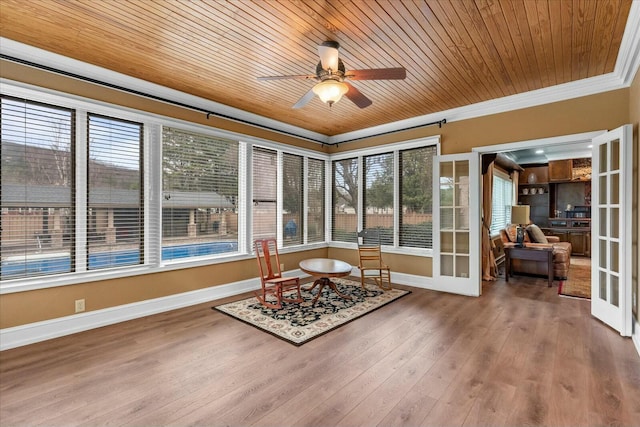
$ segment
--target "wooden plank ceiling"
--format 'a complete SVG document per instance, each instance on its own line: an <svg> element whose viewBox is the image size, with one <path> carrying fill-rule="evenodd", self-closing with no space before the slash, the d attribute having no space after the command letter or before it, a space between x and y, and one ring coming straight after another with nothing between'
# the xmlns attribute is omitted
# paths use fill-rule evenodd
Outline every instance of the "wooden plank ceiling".
<svg viewBox="0 0 640 427"><path fill-rule="evenodd" d="M0 9L0 35L7 38L326 135L334 135L612 72L614 67L632 0L440 0L418 1L380 0L235 0L231 1L143 0L37 0L3 0ZM351 83L374 101L372 106L361 110L345 98L330 108L317 98L297 111L290 107L314 85L312 80L256 81L258 76L314 73L318 62L317 45L327 39L340 42L340 57L348 69L406 67L408 77L402 81L356 81Z"/></svg>

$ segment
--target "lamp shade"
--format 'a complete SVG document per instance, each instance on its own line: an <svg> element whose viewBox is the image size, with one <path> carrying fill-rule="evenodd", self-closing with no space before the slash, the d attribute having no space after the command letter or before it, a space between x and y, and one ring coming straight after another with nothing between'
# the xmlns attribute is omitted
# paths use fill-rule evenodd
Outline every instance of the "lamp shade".
<svg viewBox="0 0 640 427"><path fill-rule="evenodd" d="M332 104L339 101L344 94L348 91L348 87L345 83L335 80L330 79L321 82L315 85L312 90L324 103Z"/></svg>
<svg viewBox="0 0 640 427"><path fill-rule="evenodd" d="M522 225L530 223L530 205L517 205L511 207L511 224L520 224Z"/></svg>

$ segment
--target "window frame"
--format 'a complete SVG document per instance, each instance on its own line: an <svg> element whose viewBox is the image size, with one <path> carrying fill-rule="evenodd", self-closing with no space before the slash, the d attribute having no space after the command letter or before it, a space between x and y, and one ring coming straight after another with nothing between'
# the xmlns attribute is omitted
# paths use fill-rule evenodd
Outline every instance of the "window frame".
<svg viewBox="0 0 640 427"><path fill-rule="evenodd" d="M399 246L400 201L399 176L400 172L399 153L401 151L435 145L437 157L441 154L440 135L426 137L372 148L354 150L333 154L330 158L330 175L332 182L334 178L332 169L333 161L356 158L358 162L359 173L358 178L358 222L357 229L361 230L363 225L364 191L363 193L364 176L361 172L365 157L382 154L393 153L394 193L394 232L393 245L382 245L383 252L427 257L431 257L433 253L433 248L420 248ZM356 243L329 240L329 247L352 249L357 247ZM329 230L333 230L332 217L331 213L334 206L333 194L331 194L328 205L329 216L327 221ZM329 237L333 237L330 231Z"/></svg>
<svg viewBox="0 0 640 427"><path fill-rule="evenodd" d="M496 177L508 182L509 182L510 189L508 191L511 195L511 203L509 206L513 205L518 201L514 200L513 182L511 176L499 169L494 167L493 173L493 177L492 186L495 186L495 181ZM499 228L498 232L492 233L490 229L490 237L494 238L499 236L499 230L502 229L511 222L507 222L504 226ZM493 222L493 218L494 210L492 206L492 223L491 228L494 228ZM492 189L492 205L494 200L493 187Z"/></svg>
<svg viewBox="0 0 640 427"><path fill-rule="evenodd" d="M88 114L99 115L126 121L142 123L143 140L142 145L142 178L145 194L143 205L144 219L143 230L144 264L123 266L90 271L81 263L76 262L76 271L72 272L42 276L0 280L0 294L19 292L169 271L249 259L253 258L250 232L251 204L247 196L251 190L251 150L254 145L278 151L302 156L305 162L310 158L322 161L325 167L325 178L331 161L328 154L182 120L114 105L99 101L25 84L17 84L3 81L2 94L6 96L73 110L75 114L75 148L76 192L75 196L76 252L86 250L87 210L86 199L88 128L78 124L87 122ZM238 176L238 252L190 259L161 261L162 175L162 126L238 141L239 145ZM328 246L328 240L326 214L327 186L325 180L325 238L323 242L306 243L307 238L306 229L304 244L282 247L278 252L287 253L305 251ZM280 199L279 216L282 211L282 204ZM307 206L305 198L304 207L306 212Z"/></svg>

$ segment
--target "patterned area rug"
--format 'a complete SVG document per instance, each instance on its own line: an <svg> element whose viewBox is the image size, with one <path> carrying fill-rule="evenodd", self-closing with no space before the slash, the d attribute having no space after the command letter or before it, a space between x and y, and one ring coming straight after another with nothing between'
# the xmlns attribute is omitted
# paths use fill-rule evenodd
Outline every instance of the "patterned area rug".
<svg viewBox="0 0 640 427"><path fill-rule="evenodd" d="M567 280L562 282L561 283L558 288L558 293L563 296L567 296L580 298L591 299L591 269L590 262L588 263L583 259L575 260L572 258Z"/></svg>
<svg viewBox="0 0 640 427"><path fill-rule="evenodd" d="M311 302L316 295L318 287L311 292L305 291L311 284L302 285L303 303L283 303L283 308L279 310L272 309L262 306L254 296L243 300L216 306L212 308L260 329L297 346L301 345L315 338L377 309L411 292L400 289L382 291L374 285L367 285L367 291L363 290L359 282L343 279L333 279L341 293L351 296L351 300L341 298L326 286L315 305Z"/></svg>

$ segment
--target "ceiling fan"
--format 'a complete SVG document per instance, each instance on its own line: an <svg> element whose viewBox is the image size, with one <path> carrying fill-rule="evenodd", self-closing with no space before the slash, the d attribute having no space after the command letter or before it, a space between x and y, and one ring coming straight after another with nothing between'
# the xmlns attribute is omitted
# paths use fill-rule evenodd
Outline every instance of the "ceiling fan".
<svg viewBox="0 0 640 427"><path fill-rule="evenodd" d="M303 107L316 95L324 102L330 106L345 96L361 108L365 108L372 104L372 101L346 80L387 80L396 79L400 80L406 78L406 68L390 68L355 70L346 71L345 67L338 54L339 43L334 41L326 41L317 47L320 60L316 68L316 73L308 75L291 75L258 77L259 81L289 79L312 79L318 82L315 86L304 95L292 108L297 109Z"/></svg>

